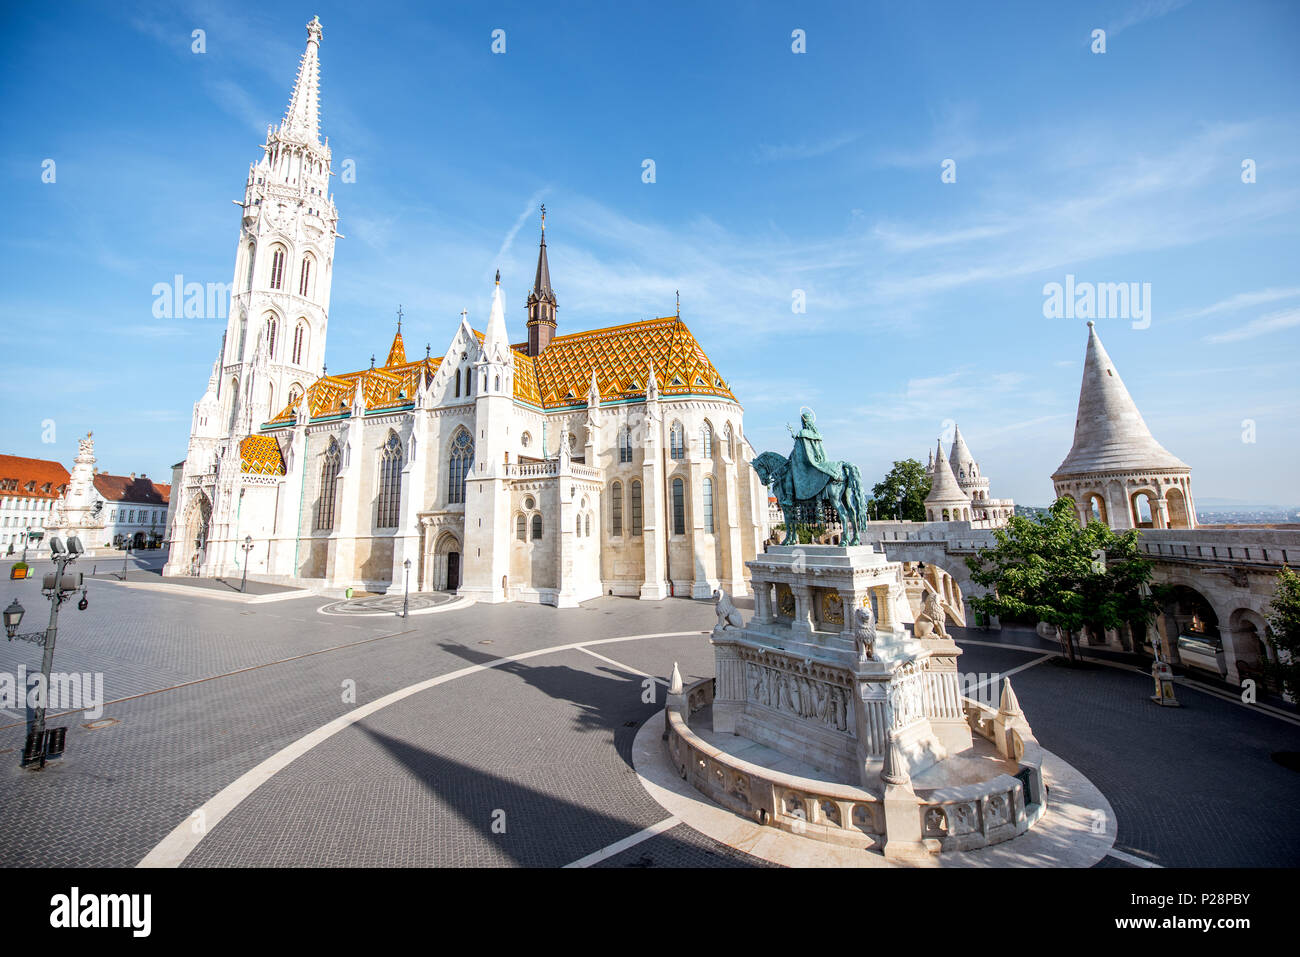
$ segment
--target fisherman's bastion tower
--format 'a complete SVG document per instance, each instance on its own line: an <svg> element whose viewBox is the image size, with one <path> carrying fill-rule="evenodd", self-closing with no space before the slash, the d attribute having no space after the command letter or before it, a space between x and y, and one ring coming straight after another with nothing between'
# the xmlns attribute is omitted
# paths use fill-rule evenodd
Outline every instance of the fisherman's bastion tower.
<svg viewBox="0 0 1300 957"><path fill-rule="evenodd" d="M558 335L558 300L551 283L544 207L536 273L526 304L526 339L512 344L499 272L484 332L474 328L463 311L444 351L408 361L399 319L382 364L343 374L326 374L325 347L337 214L329 189L330 151L320 139L318 118L320 23L313 18L288 111L248 174L228 327L205 394L195 406L189 449L175 479L169 575L249 575L333 590L391 591L446 589L486 602L520 600L567 606L605 593L657 600L672 595L706 598L719 586L736 595L747 593L745 559L756 554L766 533L766 497L753 469L739 402L678 313L623 325Z"/></svg>
<svg viewBox="0 0 1300 957"><path fill-rule="evenodd" d="M1082 524L1094 517L1119 531L1134 528L1193 529L1196 523L1188 465L1162 447L1153 437L1099 338L1094 323L1090 321L1073 447L1052 476L1056 497L1068 497L1075 503Z"/></svg>

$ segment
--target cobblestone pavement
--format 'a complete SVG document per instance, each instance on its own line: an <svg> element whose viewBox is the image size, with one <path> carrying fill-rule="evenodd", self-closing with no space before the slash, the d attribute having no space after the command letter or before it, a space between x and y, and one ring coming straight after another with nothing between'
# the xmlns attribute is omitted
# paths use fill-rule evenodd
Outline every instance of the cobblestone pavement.
<svg viewBox="0 0 1300 957"><path fill-rule="evenodd" d="M18 769L22 716L11 711L0 727L0 864L132 866L213 795L275 752L354 708L424 679L558 645L668 632L692 634L631 640L553 652L467 674L404 698L331 736L271 778L210 829L185 865L418 865L557 866L571 863L664 820L668 814L650 799L631 768L630 746L639 724L662 707L663 686L646 703L643 673L665 678L676 660L687 678L713 673L707 630L715 620L709 603L604 598L567 610L521 605L478 605L410 618L340 618L316 614L324 599L299 597L256 607L91 583L88 611L64 605L54 669L103 673L110 727L90 731L86 714L51 721L69 727L67 756L39 774ZM1300 861L1300 840L1289 823L1300 809L1300 776L1269 759L1274 750L1300 750L1300 728L1195 690L1180 692L1183 710L1155 708L1144 676L1101 666L1072 670L1044 662L1011 679L1041 742L1094 780L1116 808L1120 849L1163 865L1294 865ZM679 825L601 861L599 866L719 866L763 863ZM962 671L996 673L1027 663L1042 652L968 645L961 661ZM39 648L14 642L0 645L0 673L39 666ZM36 581L9 582L9 597L20 597L32 621L43 621L48 609Z"/></svg>

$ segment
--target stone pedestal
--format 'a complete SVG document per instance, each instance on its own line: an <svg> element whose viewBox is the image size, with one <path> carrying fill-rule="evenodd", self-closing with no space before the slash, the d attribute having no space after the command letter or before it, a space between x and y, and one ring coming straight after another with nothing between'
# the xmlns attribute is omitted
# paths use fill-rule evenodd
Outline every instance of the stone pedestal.
<svg viewBox="0 0 1300 957"><path fill-rule="evenodd" d="M888 740L892 734L900 773L908 777L971 745L971 731L964 718L956 678L956 648L949 639L918 643L903 626L900 606L904 598L902 566L868 546L807 546L776 546L750 563L756 613L746 627L715 630L716 689L713 705L714 732L736 733L836 775L836 779L878 790ZM872 657L860 658L854 635L854 609L873 608L877 626Z"/></svg>

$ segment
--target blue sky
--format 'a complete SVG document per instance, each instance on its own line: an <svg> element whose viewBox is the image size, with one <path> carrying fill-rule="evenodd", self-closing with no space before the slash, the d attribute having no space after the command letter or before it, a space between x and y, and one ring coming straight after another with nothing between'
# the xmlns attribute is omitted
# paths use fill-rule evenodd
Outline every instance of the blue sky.
<svg viewBox="0 0 1300 957"><path fill-rule="evenodd" d="M341 218L326 362L335 372L361 368L386 351L400 302L408 351L444 349L463 307L485 324L493 270L501 268L512 338L521 341L536 249L536 205L547 203L549 253L562 333L672 313L679 288L683 316L746 407L745 428L756 447L789 451L785 427L805 404L816 409L832 455L853 460L873 482L899 457L922 458L954 420L999 494L1033 505L1051 501L1050 475L1070 447L1086 332L1083 319L1045 319L1043 285L1066 281L1151 283L1150 326L1099 318L1101 336L1157 439L1192 466L1196 498L1296 503L1300 439L1300 4L1120 0L1094 3L580 4L208 3L8 5L0 15L0 191L7 227L0 239L1 451L72 462L76 437L94 428L100 467L161 477L184 455L192 408L204 389L225 320L153 318L154 283L231 281L244 177L269 124L283 116L311 15L323 21L321 119L336 161L355 160L356 183L334 183ZM191 53L191 30L206 30L206 53ZM491 31L506 30L506 53L491 53ZM806 54L792 53L792 30L806 30ZM1106 30L1106 53L1092 53L1092 30ZM656 161L656 183L641 182L645 158ZM56 182L41 182L43 160L56 161ZM1242 183L1243 160L1255 160L1256 183ZM956 182L940 181L946 159L955 161ZM45 420L56 423L56 442L41 442ZM806 313L792 311L795 289L806 294Z"/></svg>

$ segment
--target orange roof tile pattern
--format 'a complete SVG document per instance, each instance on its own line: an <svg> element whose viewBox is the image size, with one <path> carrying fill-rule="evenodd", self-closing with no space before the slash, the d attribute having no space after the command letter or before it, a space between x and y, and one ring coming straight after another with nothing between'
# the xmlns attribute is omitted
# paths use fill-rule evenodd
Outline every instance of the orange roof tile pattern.
<svg viewBox="0 0 1300 957"><path fill-rule="evenodd" d="M735 401L733 394L681 318L672 316L556 337L535 360L537 384L543 408L585 405L593 368L596 372L597 388L603 401L644 395L652 362L661 395L690 394L714 395ZM515 395L520 398L517 378Z"/></svg>
<svg viewBox="0 0 1300 957"><path fill-rule="evenodd" d="M240 441L241 471L246 474L278 476L287 473L278 442L270 436L251 435Z"/></svg>
<svg viewBox="0 0 1300 957"><path fill-rule="evenodd" d="M512 347L515 399L542 409L558 409L585 406L593 368L602 401L643 398L652 363L661 395L713 395L736 402L735 396L680 317L671 316L555 337L539 357L530 357L519 348ZM386 366L320 378L306 389L305 399L311 419L347 413L359 381L367 410L396 407L410 403L424 376L433 377L442 357L406 362L400 331L394 339ZM294 405L289 405L267 423L272 427L294 422ZM481 344L485 336L475 329L474 334Z"/></svg>

